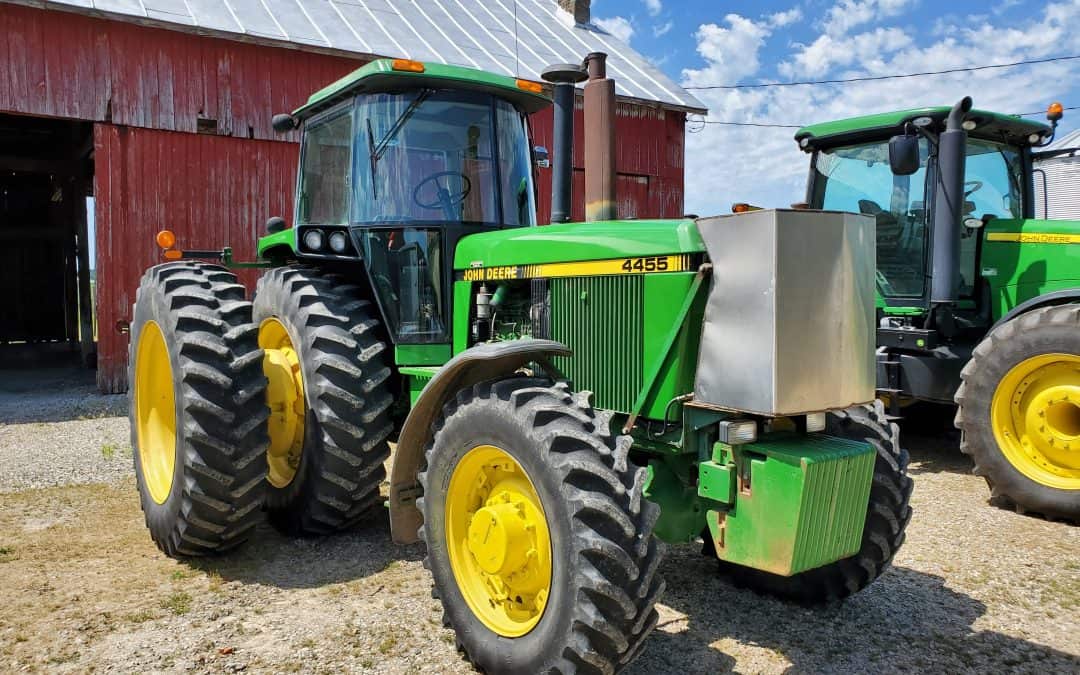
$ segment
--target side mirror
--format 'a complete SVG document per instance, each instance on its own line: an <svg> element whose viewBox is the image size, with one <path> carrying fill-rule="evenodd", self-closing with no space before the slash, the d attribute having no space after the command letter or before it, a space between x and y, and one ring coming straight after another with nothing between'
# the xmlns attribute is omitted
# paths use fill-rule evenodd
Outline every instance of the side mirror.
<svg viewBox="0 0 1080 675"><path fill-rule="evenodd" d="M892 172L896 175L905 176L914 174L920 167L919 147L918 136L905 134L892 137L889 142L889 161Z"/></svg>
<svg viewBox="0 0 1080 675"><path fill-rule="evenodd" d="M279 114L275 114L272 118L272 127L276 133L285 133L296 129L299 125L298 120L289 114L285 113L281 113Z"/></svg>
<svg viewBox="0 0 1080 675"><path fill-rule="evenodd" d="M535 146L533 149L533 161L535 166L539 168L550 168L551 165L549 152L547 148L542 146Z"/></svg>
<svg viewBox="0 0 1080 675"><path fill-rule="evenodd" d="M283 231L286 226L286 222L281 216L272 216L266 222L265 227L268 234L274 234Z"/></svg>

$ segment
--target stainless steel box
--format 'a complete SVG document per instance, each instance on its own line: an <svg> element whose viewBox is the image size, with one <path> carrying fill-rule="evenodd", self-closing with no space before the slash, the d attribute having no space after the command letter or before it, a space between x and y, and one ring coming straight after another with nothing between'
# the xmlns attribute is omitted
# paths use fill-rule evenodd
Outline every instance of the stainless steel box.
<svg viewBox="0 0 1080 675"><path fill-rule="evenodd" d="M694 389L696 404L769 415L791 415L842 408L875 398L875 222L872 217L840 212L797 210L763 210L697 220L713 269Z"/></svg>

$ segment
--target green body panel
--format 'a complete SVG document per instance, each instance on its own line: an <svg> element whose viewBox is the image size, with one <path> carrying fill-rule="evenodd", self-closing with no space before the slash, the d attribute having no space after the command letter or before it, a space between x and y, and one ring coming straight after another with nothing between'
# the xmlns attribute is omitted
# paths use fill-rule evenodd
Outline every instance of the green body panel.
<svg viewBox="0 0 1080 675"><path fill-rule="evenodd" d="M649 462L644 493L647 498L661 506L661 513L654 530L657 537L668 543L684 543L696 539L705 529L705 506L698 498L690 478L698 473L693 457L684 455L659 458Z"/></svg>
<svg viewBox="0 0 1080 675"><path fill-rule="evenodd" d="M683 253L697 253L705 250L693 220L632 220L582 223L565 223L541 227L498 230L469 236L458 244L454 257L454 269L459 270L480 266L540 264Z"/></svg>
<svg viewBox="0 0 1080 675"><path fill-rule="evenodd" d="M268 253L271 249L286 248L291 252L295 251L296 244L295 239L295 233L293 229L288 228L279 232L260 237L257 242L257 254L259 258L266 258Z"/></svg>
<svg viewBox="0 0 1080 675"><path fill-rule="evenodd" d="M452 357L452 348L450 344L397 344L395 348L395 363L401 366L439 366L447 362Z"/></svg>
<svg viewBox="0 0 1080 675"><path fill-rule="evenodd" d="M379 59L369 63L312 94L304 105L292 114L297 117L303 118L346 97L363 92L372 92L419 87L439 86L450 89L483 90L506 98L519 105L530 113L549 105L550 101L546 96L525 91L518 87L515 78L463 67L436 63L424 63L424 72L394 71L391 59Z"/></svg>
<svg viewBox="0 0 1080 675"><path fill-rule="evenodd" d="M439 370L438 366L407 366L398 368L398 372L404 377L409 392L410 402L410 408L415 405L424 388Z"/></svg>
<svg viewBox="0 0 1080 675"><path fill-rule="evenodd" d="M984 229L984 239L980 266L982 275L989 283L991 291L991 308L995 321L1021 303L1047 293L1066 290L1080 290L1080 221L1016 220L994 219ZM1017 238L1018 234L1022 241L1000 241L1004 237Z"/></svg>
<svg viewBox="0 0 1080 675"><path fill-rule="evenodd" d="M726 476L737 475L736 500L734 507L712 509L707 512L706 520L719 557L724 560L786 576L796 574L855 554L860 546L876 454L869 444L821 435L802 436L789 434L737 447L734 463L728 465ZM726 475L717 468L709 470L715 483ZM709 489L723 491L722 486Z"/></svg>
<svg viewBox="0 0 1080 675"><path fill-rule="evenodd" d="M878 137L901 132L905 123L919 117L931 117L938 120L943 119L948 115L951 107L939 106L887 112L814 124L800 128L795 135L797 142L807 138L808 148L819 147L856 142L856 138L863 135ZM1049 133L1050 127L1045 124L1015 116L981 110L973 110L968 117L979 120L980 125L971 135L978 137L994 138L1000 141L1003 136L1021 141L1033 133Z"/></svg>

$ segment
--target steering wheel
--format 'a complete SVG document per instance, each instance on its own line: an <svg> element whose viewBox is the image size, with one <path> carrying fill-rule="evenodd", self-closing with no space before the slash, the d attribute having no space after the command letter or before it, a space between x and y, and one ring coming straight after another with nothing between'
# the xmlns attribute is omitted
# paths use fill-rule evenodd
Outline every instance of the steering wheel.
<svg viewBox="0 0 1080 675"><path fill-rule="evenodd" d="M422 180L415 188L413 194L413 200L420 207L424 209L442 208L446 214L448 219L453 219L452 208L462 203L471 191L471 180L467 175L456 171L442 171L430 175ZM421 202L420 195L423 189L428 183L434 183L436 190L436 200L429 202ZM460 189L455 193L443 185L439 179L451 176L457 177L461 182Z"/></svg>
<svg viewBox="0 0 1080 675"><path fill-rule="evenodd" d="M974 180L972 181L966 181L964 184L964 195L965 197L969 196L983 187L983 181Z"/></svg>

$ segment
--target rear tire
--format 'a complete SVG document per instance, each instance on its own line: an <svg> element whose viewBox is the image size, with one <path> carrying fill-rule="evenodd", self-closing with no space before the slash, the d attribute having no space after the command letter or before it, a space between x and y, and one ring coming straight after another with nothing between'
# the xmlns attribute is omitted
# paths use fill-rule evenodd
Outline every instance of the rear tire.
<svg viewBox="0 0 1080 675"><path fill-rule="evenodd" d="M1080 342L1080 305L1072 304L1032 310L1000 325L980 342L961 374L962 383L954 397L958 407L954 424L962 431L961 451L973 458L974 473L986 479L995 505L1049 518L1080 522ZM1040 428L1027 422L1028 417L1041 420ZM995 415L1000 428L995 433Z"/></svg>
<svg viewBox="0 0 1080 675"><path fill-rule="evenodd" d="M909 503L913 484L907 473L908 452L899 445L899 432L896 424L888 422L881 401L829 414L827 434L870 443L877 452L869 501L860 550L856 555L790 577L786 577L721 561L721 570L730 576L736 584L769 595L806 605L822 604L841 600L862 590L886 571L894 555L904 541L906 528L912 513ZM710 536L705 536L706 552L715 555Z"/></svg>
<svg viewBox="0 0 1080 675"><path fill-rule="evenodd" d="M657 571L663 546L651 535L660 509L642 496L646 471L628 460L630 437L612 437L609 430L610 415L593 411L586 394L571 394L567 384L525 377L480 384L462 391L444 409L426 454L427 466L420 479L426 493L417 503L425 518L420 534L428 547L425 563L432 571L436 592L444 607L444 623L455 628L459 648L477 668L486 673L610 673L620 670L636 657L657 620L656 603L665 586ZM542 604L528 600L491 602L490 607L524 607L531 625L510 624L513 630L497 632L500 617L478 616L476 589L483 575L464 573L464 582L454 570L473 564L448 537L448 523L456 522L461 496L456 479L472 462L472 454L501 448L518 467L510 476L524 474L542 505L543 524L534 524L531 533L542 529L550 543L549 589ZM466 485L490 485L486 505L498 504L501 482L496 478ZM506 587L514 597L516 580L534 573L527 567L510 575ZM466 511L470 546L477 512ZM524 546L508 547L508 559Z"/></svg>
<svg viewBox="0 0 1080 675"><path fill-rule="evenodd" d="M364 297L361 288L341 276L306 267L292 266L271 269L259 280L254 303L254 320L260 327L274 318L284 326L299 359L306 409L302 449L294 477L285 486L268 485L266 503L269 518L276 528L290 535L322 535L344 530L356 524L380 503L379 487L385 477L384 463L389 455L388 437L394 429L388 413L393 400L388 381L391 373L384 360L385 343L378 338L379 323L372 304Z"/></svg>
<svg viewBox="0 0 1080 675"><path fill-rule="evenodd" d="M233 274L216 265L180 261L153 267L144 274L136 294L129 352L129 403L134 464L142 509L154 543L169 556L197 556L226 551L245 541L258 521L265 470L266 432L265 379L249 302Z"/></svg>

